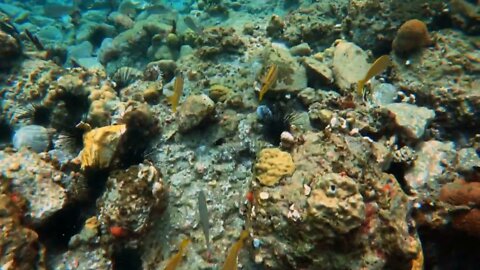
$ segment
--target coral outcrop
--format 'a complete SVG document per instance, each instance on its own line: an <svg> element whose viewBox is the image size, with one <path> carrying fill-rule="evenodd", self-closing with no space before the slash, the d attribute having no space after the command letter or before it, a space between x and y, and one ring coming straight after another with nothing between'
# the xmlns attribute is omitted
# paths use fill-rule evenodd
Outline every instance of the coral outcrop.
<svg viewBox="0 0 480 270"><path fill-rule="evenodd" d="M151 226L153 217L158 217L161 212L166 206L166 189L159 170L151 164L140 164L132 166L125 170L113 171L107 181L107 188L103 195L98 201L99 209L98 220L102 227L101 229L117 237L125 237L133 239L145 233ZM115 232L115 230L124 232Z"/></svg>
<svg viewBox="0 0 480 270"><path fill-rule="evenodd" d="M421 250L419 240L409 232L407 221L408 206L406 197L394 176L381 172L379 162L386 157L379 144L346 135L328 135L320 133L308 133L303 136L304 143L293 150L292 154L296 169L292 176L286 178L282 185L267 188L253 182L256 198L251 213L253 237L258 239L262 244L254 251L256 262L273 269L287 268L344 269L352 266L369 269L393 268L398 269L410 269ZM341 251L337 249L341 245Z"/></svg>
<svg viewBox="0 0 480 270"><path fill-rule="evenodd" d="M325 234L330 234L332 229L337 232L343 234L347 233L353 229L360 227L366 218L365 209L363 198L359 192L358 187L354 180L349 177L331 173L322 176L316 180L316 184L312 187L311 193L307 201L308 205L308 213L314 221L312 224Z"/></svg>

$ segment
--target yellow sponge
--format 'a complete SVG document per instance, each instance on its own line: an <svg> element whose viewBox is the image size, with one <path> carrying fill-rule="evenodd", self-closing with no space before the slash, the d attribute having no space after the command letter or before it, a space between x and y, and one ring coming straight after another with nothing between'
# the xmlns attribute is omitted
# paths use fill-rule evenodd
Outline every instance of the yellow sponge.
<svg viewBox="0 0 480 270"><path fill-rule="evenodd" d="M267 148L260 151L255 168L257 180L263 185L268 186L273 186L279 182L282 177L292 175L295 170L295 165L291 156L288 152L281 151L277 148Z"/></svg>

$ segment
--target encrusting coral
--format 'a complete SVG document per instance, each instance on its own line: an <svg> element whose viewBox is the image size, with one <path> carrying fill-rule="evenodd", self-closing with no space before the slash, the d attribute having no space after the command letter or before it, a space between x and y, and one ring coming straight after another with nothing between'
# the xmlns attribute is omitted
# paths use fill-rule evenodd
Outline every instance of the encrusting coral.
<svg viewBox="0 0 480 270"><path fill-rule="evenodd" d="M273 186L277 184L283 177L291 175L295 170L295 165L291 156L288 152L284 152L277 148L267 148L260 151L257 161L255 165L256 177L259 182L263 185L268 186Z"/></svg>

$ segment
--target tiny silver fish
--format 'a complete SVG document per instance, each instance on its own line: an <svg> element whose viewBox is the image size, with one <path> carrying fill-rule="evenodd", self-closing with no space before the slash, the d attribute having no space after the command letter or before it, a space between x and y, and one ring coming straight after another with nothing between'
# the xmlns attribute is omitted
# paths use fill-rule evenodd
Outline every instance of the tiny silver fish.
<svg viewBox="0 0 480 270"><path fill-rule="evenodd" d="M201 190L198 195L198 203L200 220L200 224L202 227L205 236L207 247L207 248L210 252L209 228L210 230L209 223L209 215L207 206L206 199L204 192Z"/></svg>

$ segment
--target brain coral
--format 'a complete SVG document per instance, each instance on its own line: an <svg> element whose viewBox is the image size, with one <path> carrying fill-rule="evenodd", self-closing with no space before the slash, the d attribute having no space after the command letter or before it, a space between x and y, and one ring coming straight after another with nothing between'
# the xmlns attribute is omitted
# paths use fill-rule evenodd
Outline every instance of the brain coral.
<svg viewBox="0 0 480 270"><path fill-rule="evenodd" d="M257 162L255 165L257 179L262 185L269 186L274 186L279 182L282 177L291 175L295 170L295 165L292 158L290 154L282 151L277 148L267 148L260 151Z"/></svg>
<svg viewBox="0 0 480 270"><path fill-rule="evenodd" d="M429 45L431 42L427 27L424 22L416 19L412 19L407 21L400 27L394 40L392 45L394 50L396 53L405 54L412 52L421 48Z"/></svg>

